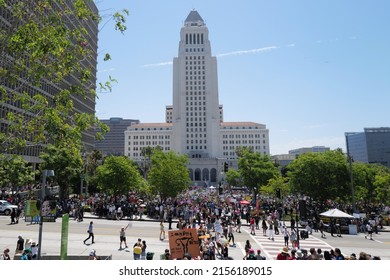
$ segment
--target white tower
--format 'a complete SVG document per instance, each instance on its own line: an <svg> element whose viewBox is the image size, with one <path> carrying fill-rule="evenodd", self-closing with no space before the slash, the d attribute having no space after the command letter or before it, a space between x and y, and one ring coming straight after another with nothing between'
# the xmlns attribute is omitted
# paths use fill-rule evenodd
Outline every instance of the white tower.
<svg viewBox="0 0 390 280"><path fill-rule="evenodd" d="M189 14L185 21L180 33L180 37L178 57L174 57L173 64L173 138L172 149L176 152L183 154L188 154L190 158L215 158L221 155L220 134L220 124L221 120L218 96L217 62L215 57L211 55L211 51L210 42L208 36L208 29L203 20L197 11L193 10Z"/></svg>

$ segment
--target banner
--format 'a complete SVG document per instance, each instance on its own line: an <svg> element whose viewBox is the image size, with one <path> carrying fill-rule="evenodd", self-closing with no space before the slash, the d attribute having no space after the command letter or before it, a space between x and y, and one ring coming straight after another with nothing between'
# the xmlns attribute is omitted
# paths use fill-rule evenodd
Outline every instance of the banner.
<svg viewBox="0 0 390 280"><path fill-rule="evenodd" d="M34 216L39 216L39 207L37 205L37 200L27 200L25 206L25 216L36 217Z"/></svg>
<svg viewBox="0 0 390 280"><path fill-rule="evenodd" d="M38 200L28 200L26 201L25 210L25 216L28 217L35 217L40 215L40 201ZM54 200L47 200L43 202L42 209L42 216L45 217L49 216L52 217L56 217L56 201Z"/></svg>
<svg viewBox="0 0 390 280"><path fill-rule="evenodd" d="M182 259L186 253L190 253L191 257L196 257L200 256L200 252L197 231L194 227L190 229L176 230L168 231L169 244L170 250L171 255L173 259Z"/></svg>

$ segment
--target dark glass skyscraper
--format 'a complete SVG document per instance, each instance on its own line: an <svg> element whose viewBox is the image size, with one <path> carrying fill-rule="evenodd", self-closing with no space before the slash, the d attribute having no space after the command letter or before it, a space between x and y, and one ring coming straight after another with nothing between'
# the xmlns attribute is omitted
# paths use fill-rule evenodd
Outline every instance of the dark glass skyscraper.
<svg viewBox="0 0 390 280"><path fill-rule="evenodd" d="M139 124L139 120L128 119L118 118L111 118L107 120L99 120L103 123L109 126L110 131L106 133L103 140L97 141L95 143L95 149L99 150L104 155L125 155L125 132L130 125Z"/></svg>
<svg viewBox="0 0 390 280"><path fill-rule="evenodd" d="M365 128L363 132L349 132L345 133L346 139L347 150L350 156L352 156L353 160L362 162L371 163L377 163L381 164L390 168L390 127L382 127L378 128Z"/></svg>

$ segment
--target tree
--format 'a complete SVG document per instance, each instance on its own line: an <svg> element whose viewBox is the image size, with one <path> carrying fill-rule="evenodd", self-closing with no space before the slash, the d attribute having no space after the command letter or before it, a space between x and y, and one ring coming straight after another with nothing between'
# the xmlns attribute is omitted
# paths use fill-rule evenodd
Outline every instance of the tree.
<svg viewBox="0 0 390 280"><path fill-rule="evenodd" d="M22 153L28 147L37 147L43 150L47 148L46 154L54 154L65 160L69 159L70 169L74 169L73 163L78 162L80 170L83 164L74 153L75 148L81 150L81 141L84 132L96 129L96 139L100 139L109 128L95 117L92 105L96 97L96 75L94 62L97 56L96 47L89 39L92 32L97 31L98 22L102 19L94 9L89 8L94 5L92 0L66 0L50 1L46 0L24 1L0 0L0 12L6 16L7 23L0 21L0 114L4 117L0 134L0 152L6 154ZM115 29L124 32L127 10L116 12L110 17L115 21ZM111 90L111 82L116 80L111 78L107 83L100 83L101 89ZM84 100L88 104L84 111L79 108L80 100ZM62 188L65 193L70 185L60 178L59 184L66 183ZM64 155L67 146L73 158ZM110 60L110 55L106 54L104 60ZM48 158L43 154L42 159Z"/></svg>
<svg viewBox="0 0 390 280"><path fill-rule="evenodd" d="M227 171L226 176L226 180L230 187L231 186L240 186L242 185L240 173L238 171L231 168Z"/></svg>
<svg viewBox="0 0 390 280"><path fill-rule="evenodd" d="M290 193L290 187L286 179L282 176L277 176L269 180L267 185L262 188L262 193L270 195L276 196L279 189L280 197L284 197Z"/></svg>
<svg viewBox="0 0 390 280"><path fill-rule="evenodd" d="M80 183L80 179L81 171L80 166L83 166L82 160L79 147L65 141L54 145L49 144L46 148L44 152L42 152L40 156L43 162L40 166L41 172L45 169L50 170L54 170L55 175L52 179L59 185L60 189L60 198L63 199L69 197L70 191L73 190L72 187Z"/></svg>
<svg viewBox="0 0 390 280"><path fill-rule="evenodd" d="M92 152L87 154L86 161L85 171L86 175L85 179L87 186L88 192L95 191L96 191L96 185L92 185L94 184L94 179L96 171L97 168L102 164L103 158L103 154L98 150L93 150Z"/></svg>
<svg viewBox="0 0 390 280"><path fill-rule="evenodd" d="M274 165L271 160L269 156L254 152L252 150L243 148L238 151L239 158L238 159L238 170L241 176L244 185L250 188L253 193L255 201L257 195L261 188L267 185L269 180L279 175L280 173L278 169Z"/></svg>
<svg viewBox="0 0 390 280"><path fill-rule="evenodd" d="M383 165L358 162L354 162L352 165L353 169L353 180L354 186L356 190L356 196L360 202L363 202L367 204L373 203L384 202L381 200L387 196L383 192L383 190L386 190L386 177L389 173L389 169ZM381 188L384 187L384 189Z"/></svg>
<svg viewBox="0 0 390 280"><path fill-rule="evenodd" d="M310 196L312 198L323 202L328 199L344 199L349 196L351 192L347 160L341 151L330 151L322 153L306 153L301 155L295 160L288 165L288 180L293 191Z"/></svg>
<svg viewBox="0 0 390 280"><path fill-rule="evenodd" d="M17 187L25 185L34 182L35 173L32 168L21 156L15 155L5 156L0 154L0 186L11 186L13 191Z"/></svg>
<svg viewBox="0 0 390 280"><path fill-rule="evenodd" d="M150 168L150 159L155 149L150 146L149 146L141 148L141 153L140 153L143 158L142 166L141 171L142 169L142 174L145 180L146 178Z"/></svg>
<svg viewBox="0 0 390 280"><path fill-rule="evenodd" d="M109 156L104 159L104 163L96 169L96 182L99 189L103 192L107 193L111 195L123 195L127 193L132 190L138 190L142 183L142 178L139 173L137 168L132 164L131 160L124 156Z"/></svg>
<svg viewBox="0 0 390 280"><path fill-rule="evenodd" d="M171 151L166 153L158 149L155 149L151 157L151 168L148 177L148 181L152 188L152 192L159 195L162 201L169 197L174 197L189 187L190 183L190 180L186 164L188 164L188 158L184 155L179 155Z"/></svg>
<svg viewBox="0 0 390 280"><path fill-rule="evenodd" d="M2 24L0 35L0 68L1 92L0 101L1 109L6 112L7 124L7 129L2 131L0 136L2 151L8 153L20 151L29 146L43 146L48 143L53 143L65 136L61 133L69 127L77 127L80 132L86 131L93 125L99 126L100 122L91 113L80 113L74 110L75 97L80 98L94 98L95 81L91 72L92 68L86 66L87 57L93 59L96 54L88 43L88 32L80 22L98 22L99 16L88 8L88 0L77 0L72 2L65 0L54 1L38 0L33 2L17 1L0 1L0 9L8 12L12 11L9 28ZM49 95L43 94L34 88L50 88ZM10 106L15 106L23 110L9 110ZM76 23L72 26L68 25L70 20Z"/></svg>
<svg viewBox="0 0 390 280"><path fill-rule="evenodd" d="M377 194L377 200L384 205L390 205L390 171L388 168L386 171L380 172L375 176L374 187L375 185L375 191Z"/></svg>

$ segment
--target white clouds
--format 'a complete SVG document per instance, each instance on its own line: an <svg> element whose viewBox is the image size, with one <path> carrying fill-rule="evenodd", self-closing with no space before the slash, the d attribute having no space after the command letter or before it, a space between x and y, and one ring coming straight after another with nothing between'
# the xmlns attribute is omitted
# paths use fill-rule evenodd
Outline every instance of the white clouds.
<svg viewBox="0 0 390 280"><path fill-rule="evenodd" d="M246 50L242 50L231 52L220 54L216 55L216 57L222 57L235 55L239 55L254 54L269 51L279 48L276 46L269 46L271 47L266 47L254 49Z"/></svg>
<svg viewBox="0 0 390 280"><path fill-rule="evenodd" d="M288 44L287 47L295 47L295 43L290 43L292 44Z"/></svg>
<svg viewBox="0 0 390 280"><path fill-rule="evenodd" d="M276 46L270 46L268 47L258 48L256 49L242 50L225 53L216 55L216 57L222 57L236 55L241 55L254 54L269 51L279 48ZM171 65L174 63L171 61L169 62L163 62L159 63L142 65L141 67L144 68L153 67L157 67ZM295 44L291 44L288 46L293 45L295 46Z"/></svg>
<svg viewBox="0 0 390 280"><path fill-rule="evenodd" d="M107 69L99 70L98 73L111 72L115 71L115 68L111 68Z"/></svg>
<svg viewBox="0 0 390 280"><path fill-rule="evenodd" d="M141 67L145 68L148 67L157 67L169 65L171 65L174 63L171 61L169 62L163 62L154 64L150 64L142 65Z"/></svg>

